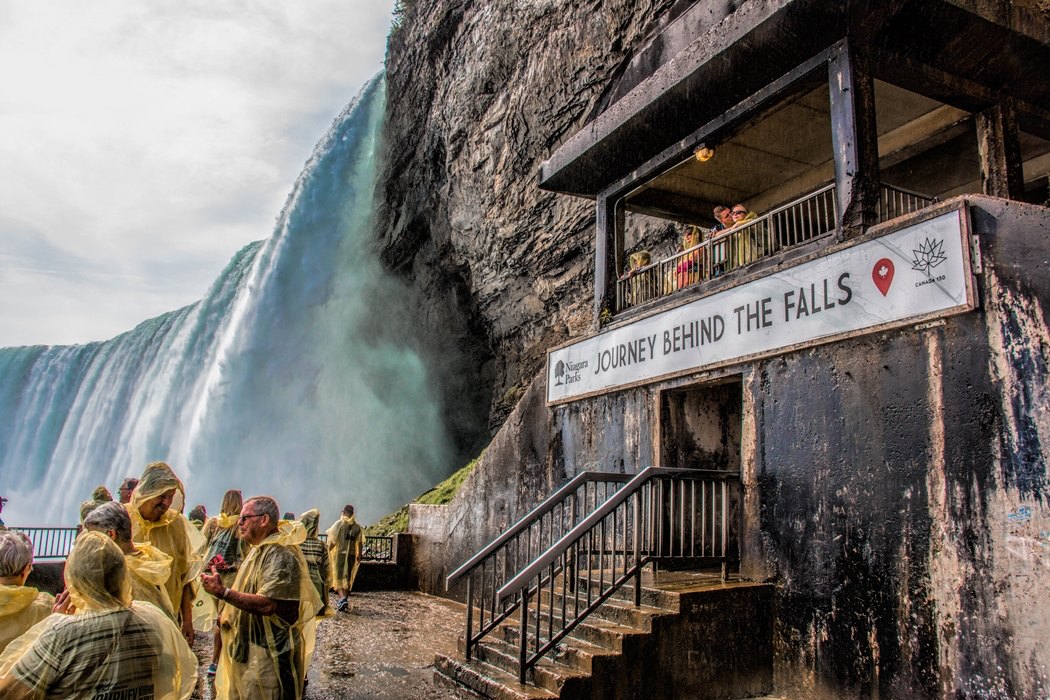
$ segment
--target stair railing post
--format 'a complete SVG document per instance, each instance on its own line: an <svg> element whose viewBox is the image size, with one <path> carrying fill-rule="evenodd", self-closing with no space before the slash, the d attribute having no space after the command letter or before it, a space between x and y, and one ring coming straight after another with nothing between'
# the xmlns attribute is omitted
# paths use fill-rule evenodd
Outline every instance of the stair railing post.
<svg viewBox="0 0 1050 700"><path fill-rule="evenodd" d="M468 581L467 594L466 627L466 647L465 654L467 662L471 660L472 650L472 633L473 611L473 604L474 574L472 573L467 576Z"/></svg>
<svg viewBox="0 0 1050 700"><path fill-rule="evenodd" d="M636 569L634 591L634 603L636 607L641 605L641 572L639 547L640 537L639 529L641 525L641 499L639 491L635 491L632 498L634 515L633 541L634 563Z"/></svg>
<svg viewBox="0 0 1050 700"><path fill-rule="evenodd" d="M521 595L519 637L519 683L526 684L527 637L528 613L529 598L528 593L528 584L522 590Z"/></svg>

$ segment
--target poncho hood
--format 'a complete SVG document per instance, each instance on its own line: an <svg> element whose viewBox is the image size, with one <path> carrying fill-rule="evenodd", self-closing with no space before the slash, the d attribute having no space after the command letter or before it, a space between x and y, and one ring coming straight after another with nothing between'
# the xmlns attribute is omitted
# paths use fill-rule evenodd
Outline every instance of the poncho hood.
<svg viewBox="0 0 1050 700"><path fill-rule="evenodd" d="M29 605L36 599L38 592L36 589L25 586L17 586L0 584L0 617L11 615L21 611Z"/></svg>
<svg viewBox="0 0 1050 700"><path fill-rule="evenodd" d="M130 586L123 552L109 537L99 532L85 531L78 537L66 562L64 573L67 588L72 602L76 607L77 613L110 611L126 608L131 604Z"/></svg>
<svg viewBox="0 0 1050 700"><path fill-rule="evenodd" d="M319 511L315 508L304 513L300 516L299 520L303 525L306 531L306 538L312 538L317 537L319 522Z"/></svg>

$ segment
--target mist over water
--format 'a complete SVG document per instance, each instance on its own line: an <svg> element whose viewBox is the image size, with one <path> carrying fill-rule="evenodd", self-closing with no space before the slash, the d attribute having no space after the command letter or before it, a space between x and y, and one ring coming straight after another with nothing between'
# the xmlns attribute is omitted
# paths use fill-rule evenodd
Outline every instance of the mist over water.
<svg viewBox="0 0 1050 700"><path fill-rule="evenodd" d="M321 509L323 527L334 521L343 503L354 503L363 522L371 522L415 497L445 477L454 466L439 405L406 308L405 289L384 274L371 248L375 153L386 98L382 73L363 88L318 145L295 186L270 238L239 250L201 302L147 321L113 340L85 345L0 349L0 494L10 499L2 515L8 525L72 525L78 521L78 506L98 483L114 492L124 476L138 476L149 461L167 461L186 484L188 506L203 502L214 515L225 490L236 487L249 495L273 494L283 510Z"/></svg>

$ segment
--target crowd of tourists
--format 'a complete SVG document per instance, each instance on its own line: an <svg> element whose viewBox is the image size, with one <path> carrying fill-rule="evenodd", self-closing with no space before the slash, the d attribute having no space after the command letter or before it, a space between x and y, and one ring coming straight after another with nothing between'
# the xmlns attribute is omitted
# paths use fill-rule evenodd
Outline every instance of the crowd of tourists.
<svg viewBox="0 0 1050 700"><path fill-rule="evenodd" d="M631 279L653 267L652 254L647 250L638 251L628 256L628 265L620 280L633 280L629 286L629 301L633 305L662 294L666 294L700 281L705 275L704 254L711 256L710 275L715 276L750 259L752 243L748 238L733 240L725 237L734 229L738 229L756 220L759 216L741 203L732 207L716 206L713 210L715 225L709 229L693 225L683 225L682 238L675 248L676 259L672 267L666 270L665 279L661 280L651 275L644 279ZM705 241L717 242L720 238L724 240L705 253L698 247Z"/></svg>
<svg viewBox="0 0 1050 700"><path fill-rule="evenodd" d="M214 634L213 656L207 672L215 681L216 699L298 700L302 698L319 620L350 609L348 601L361 560L364 534L348 504L323 541L318 538L319 512L311 509L296 520L289 512L282 518L276 500L266 495L243 500L240 490L226 491L219 514L209 519L200 505L184 516L185 490L167 463L148 464L140 479L127 479L118 490L119 502L101 485L81 507L81 530L64 565L65 589L56 597L25 585L33 567L33 544L23 532L0 528L0 700L79 698L97 700L188 699L197 684L198 661L191 648L196 633ZM334 608L327 604L333 588L338 598Z"/></svg>

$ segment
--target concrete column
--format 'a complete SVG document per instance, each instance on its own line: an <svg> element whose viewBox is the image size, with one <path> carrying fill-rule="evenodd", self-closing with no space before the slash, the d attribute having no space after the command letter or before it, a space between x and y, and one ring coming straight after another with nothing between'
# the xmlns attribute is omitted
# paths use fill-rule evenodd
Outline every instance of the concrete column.
<svg viewBox="0 0 1050 700"><path fill-rule="evenodd" d="M870 57L866 49L843 40L834 47L828 64L832 137L837 203L842 238L852 238L877 222L878 203L880 195L878 153L873 80L870 67Z"/></svg>
<svg viewBox="0 0 1050 700"><path fill-rule="evenodd" d="M984 194L1008 199L1021 200L1024 196L1024 188L1020 142L1020 136L1012 100L1008 98L998 104L975 115L981 168L982 190Z"/></svg>
<svg viewBox="0 0 1050 700"><path fill-rule="evenodd" d="M596 225L594 287L594 314L593 325L595 330L600 329L600 316L603 309L608 307L609 303L607 297L613 292L609 286L610 267L615 268L614 261L610 259L613 248L611 238L610 223L613 219L608 197L600 194L597 198L596 207Z"/></svg>

